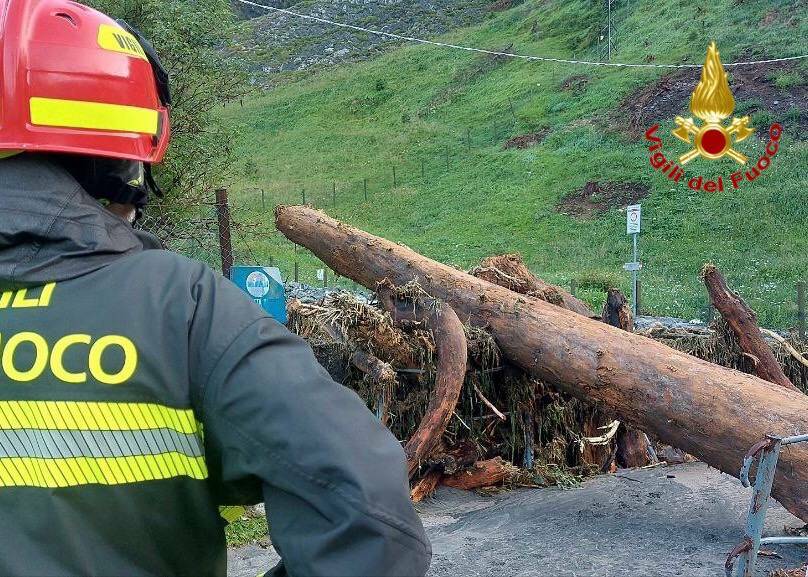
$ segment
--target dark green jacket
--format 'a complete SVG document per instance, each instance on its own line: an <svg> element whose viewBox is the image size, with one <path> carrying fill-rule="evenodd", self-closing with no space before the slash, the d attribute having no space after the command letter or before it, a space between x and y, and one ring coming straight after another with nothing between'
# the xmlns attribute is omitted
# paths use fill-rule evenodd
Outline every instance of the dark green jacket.
<svg viewBox="0 0 808 577"><path fill-rule="evenodd" d="M383 428L354 393L332 381L304 342L271 319L232 284L202 264L164 250L144 250L142 242L123 221L99 206L69 175L39 155L24 155L0 161L0 292L0 367L0 575L195 575L226 575L226 551L218 505L266 503L272 541L284 561L270 575L313 576L418 576L427 572L431 548L409 499L403 453L397 441Z"/></svg>

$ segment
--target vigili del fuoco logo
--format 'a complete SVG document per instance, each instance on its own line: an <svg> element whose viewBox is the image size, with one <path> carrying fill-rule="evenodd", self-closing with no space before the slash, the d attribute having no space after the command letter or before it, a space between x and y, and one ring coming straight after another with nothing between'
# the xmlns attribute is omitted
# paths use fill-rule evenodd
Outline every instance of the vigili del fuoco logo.
<svg viewBox="0 0 808 577"><path fill-rule="evenodd" d="M691 150L679 156L678 162L672 161L662 152L663 142L657 133L661 125L655 124L645 132L645 138L650 144L647 149L652 153L649 159L651 166L665 175L673 182L686 183L691 189L709 192L723 192L728 185L737 190L745 181L752 182L768 168L779 149L779 142L782 135L782 126L778 123L771 124L768 131L768 141L764 154L751 166L748 156L736 149L734 145L746 139L756 131L750 124L750 116L733 117L729 124L725 123L735 110L735 101L729 86L726 71L721 63L716 43L712 42L708 47L706 60L702 70L700 81L691 96L690 112L703 122L699 123L691 117L685 118L676 116L675 121L676 127L671 134L691 146ZM743 166L730 174L726 182L722 175L710 181L699 174L686 179L683 166L700 157L709 160L716 160L727 156Z"/></svg>

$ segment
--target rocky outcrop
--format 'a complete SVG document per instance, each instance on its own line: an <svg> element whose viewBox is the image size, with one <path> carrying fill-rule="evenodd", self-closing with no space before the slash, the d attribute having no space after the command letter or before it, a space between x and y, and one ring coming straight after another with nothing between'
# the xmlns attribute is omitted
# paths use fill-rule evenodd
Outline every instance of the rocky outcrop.
<svg viewBox="0 0 808 577"><path fill-rule="evenodd" d="M285 71L297 71L371 58L389 46L401 44L398 40L339 27L282 13L269 13L252 19L251 49L260 54L264 73L270 74ZM430 38L481 21L489 11L490 0L346 0L339 2L318 1L295 4L289 8L299 13L395 34ZM263 0L267 5L282 7L289 2L271 2ZM241 12L246 16L254 16L258 8Z"/></svg>

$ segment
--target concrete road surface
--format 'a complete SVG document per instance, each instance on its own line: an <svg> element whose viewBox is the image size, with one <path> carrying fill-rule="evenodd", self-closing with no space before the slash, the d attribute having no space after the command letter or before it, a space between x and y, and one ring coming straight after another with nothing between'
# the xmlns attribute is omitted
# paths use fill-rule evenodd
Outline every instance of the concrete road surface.
<svg viewBox="0 0 808 577"><path fill-rule="evenodd" d="M575 490L545 489L521 489L489 497L442 487L434 498L418 507L434 548L430 577L534 577L721 577L726 553L741 539L750 491L742 488L738 480L698 463L650 469L622 471L616 475L596 477ZM230 551L229 577L253 577L278 561L273 550L250 546ZM760 557L758 576L766 576L771 569L796 566L808 556L804 548L778 547L782 559ZM767 534L781 534L784 526L798 527L804 524L773 501L768 514Z"/></svg>

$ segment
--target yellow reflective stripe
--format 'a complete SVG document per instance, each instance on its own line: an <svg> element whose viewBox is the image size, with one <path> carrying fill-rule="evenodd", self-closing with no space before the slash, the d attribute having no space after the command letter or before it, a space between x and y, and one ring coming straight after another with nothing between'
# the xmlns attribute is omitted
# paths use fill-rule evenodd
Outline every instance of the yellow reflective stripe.
<svg viewBox="0 0 808 577"><path fill-rule="evenodd" d="M242 506L220 506L219 511L220 517L224 519L228 524L233 522L240 518L246 512L246 508Z"/></svg>
<svg viewBox="0 0 808 577"><path fill-rule="evenodd" d="M30 101L31 121L34 125L73 128L130 132L156 135L158 131L158 110L107 103L32 97Z"/></svg>
<svg viewBox="0 0 808 577"><path fill-rule="evenodd" d="M190 457L180 453L173 452L156 455L133 456L109 458L90 458L86 457L50 459L36 458L0 458L0 487L24 486L28 487L55 488L93 484L111 485L131 483L183 476L198 480L207 479L208 471L203 457Z"/></svg>
<svg viewBox="0 0 808 577"><path fill-rule="evenodd" d="M171 429L185 434L197 433L199 428L191 409L176 409L160 405L145 403L118 403L67 401L0 401L0 429L16 430L25 429L70 430L98 430L131 431L155 429Z"/></svg>

